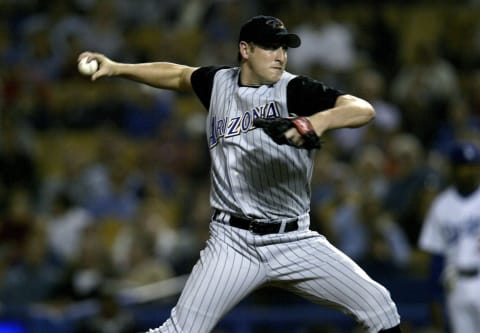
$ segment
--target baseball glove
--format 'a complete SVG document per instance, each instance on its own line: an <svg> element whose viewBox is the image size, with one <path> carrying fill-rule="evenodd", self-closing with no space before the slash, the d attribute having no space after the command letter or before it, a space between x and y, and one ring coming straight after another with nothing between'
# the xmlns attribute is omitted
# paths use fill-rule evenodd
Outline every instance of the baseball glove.
<svg viewBox="0 0 480 333"><path fill-rule="evenodd" d="M277 144L287 144L299 148L307 149L308 150L321 148L321 141L315 132L310 121L305 117L284 118L279 117L275 118L254 118L253 125L258 128L262 128L266 134L270 136ZM295 127L302 137L304 142L300 147L287 139L284 134L289 129Z"/></svg>

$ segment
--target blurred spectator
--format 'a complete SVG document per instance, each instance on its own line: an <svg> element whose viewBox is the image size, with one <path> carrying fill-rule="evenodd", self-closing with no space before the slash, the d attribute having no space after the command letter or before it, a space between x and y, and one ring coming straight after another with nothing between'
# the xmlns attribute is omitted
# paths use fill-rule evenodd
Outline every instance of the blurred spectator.
<svg viewBox="0 0 480 333"><path fill-rule="evenodd" d="M289 64L297 71L302 74L309 73L315 67L320 67L322 72L338 74L350 71L353 67L357 58L357 53L353 32L348 25L335 19L335 11L327 4L314 2L314 8L304 8L305 12L304 20L298 26L290 30L294 33L298 34L302 41L302 47L290 50Z"/></svg>
<svg viewBox="0 0 480 333"><path fill-rule="evenodd" d="M459 72L467 72L473 68L477 68L479 64L480 46L480 26L476 17L478 16L479 0L466 1L466 6L459 6L454 10L451 8L447 9L448 13L442 17L443 26L448 28L443 30L443 38L442 42L446 45L443 48L445 54L453 63ZM467 52L464 50L470 50Z"/></svg>
<svg viewBox="0 0 480 333"><path fill-rule="evenodd" d="M126 134L135 138L142 138L146 139L155 137L167 125L174 107L173 102L173 97L171 93L145 86L141 86L140 89L134 88L130 89L131 97L122 105L123 113L121 125Z"/></svg>
<svg viewBox="0 0 480 333"><path fill-rule="evenodd" d="M326 236L330 239L332 243L354 260L361 258L365 255L367 248L366 229L360 218L360 198L356 184L353 180L353 171L351 167L346 164L334 163L329 171L329 175L332 179L330 191L332 191L328 198L319 204L319 206L314 208L318 213L322 224L323 231L328 233Z"/></svg>
<svg viewBox="0 0 480 333"><path fill-rule="evenodd" d="M393 220L391 214L383 208L383 204L381 200L372 196L367 195L363 197L361 208L361 218L367 227L368 249L367 253L360 262L365 269L374 276L393 277L400 273L406 273L410 263L412 248L403 229Z"/></svg>
<svg viewBox="0 0 480 333"><path fill-rule="evenodd" d="M82 199L85 195L82 179L82 173L86 163L85 151L82 149L72 149L69 142L59 140L55 140L56 136L53 136L53 140L49 139L44 139L40 145L40 154L49 153L55 155L43 161L43 169L42 176L37 204L38 213L44 215L48 218L49 215L55 214L55 202L62 194L71 200L73 205L84 205Z"/></svg>
<svg viewBox="0 0 480 333"><path fill-rule="evenodd" d="M182 211L185 212L183 218L185 219L177 231L178 235L177 245L173 254L175 259L175 268L178 274L186 274L190 272L197 259L199 251L204 248L209 234L209 228L205 228L210 219L211 213L209 202L210 184L208 176L194 182L195 188L191 193L182 207ZM160 237L158 240L161 245L162 240Z"/></svg>
<svg viewBox="0 0 480 333"><path fill-rule="evenodd" d="M47 3L45 12L42 12L37 15L32 15L32 19L45 19L49 27L51 45L63 60L66 57L69 46L69 40L76 39L82 44L81 48L89 48L89 23L83 16L79 14L78 9L73 2L70 1L54 0Z"/></svg>
<svg viewBox="0 0 480 333"><path fill-rule="evenodd" d="M372 68L367 68L358 72L355 77L354 84L354 88L357 93L368 101L374 106L376 113L375 118L370 126L378 133L374 135L383 138L388 137L387 134L394 133L400 129L401 123L401 114L398 106L389 100L386 89L387 85L384 75L380 72Z"/></svg>
<svg viewBox="0 0 480 333"><path fill-rule="evenodd" d="M384 151L375 145L367 145L360 149L353 158L352 165L353 163L354 170L356 177L355 181L358 187L362 192L364 196L376 198L382 200L385 198L388 188L389 182L385 174L387 161Z"/></svg>
<svg viewBox="0 0 480 333"><path fill-rule="evenodd" d="M460 89L456 71L452 65L447 59L443 58L434 42L421 42L415 45L411 61L404 62L401 66L391 85L391 92L393 101L402 108L402 129L418 137L424 147L430 147L435 136L438 126L446 117L446 106L454 99L458 97Z"/></svg>
<svg viewBox="0 0 480 333"><path fill-rule="evenodd" d="M399 34L398 27L395 27L395 19L401 19L403 13L391 7L391 2L385 1L378 1L358 4L345 11L345 15L349 15L352 22L352 26L355 36L355 44L357 45L360 62L365 65L369 64L376 67L381 75L389 81L396 71L396 67L399 60L399 50L401 46L399 42Z"/></svg>
<svg viewBox="0 0 480 333"><path fill-rule="evenodd" d="M98 313L86 320L81 320L76 326L73 331L76 333L134 333L134 319L132 314L127 310L122 308L121 305L113 292L105 289L109 289L107 287L103 287L98 300L100 305Z"/></svg>
<svg viewBox="0 0 480 333"><path fill-rule="evenodd" d="M379 72L371 68L366 68L355 73L353 87L356 94L370 102L376 111L376 116L369 126L353 129L339 129L331 134L342 150L345 156L349 157L358 148L366 144L381 144L388 141L389 137L398 131L401 126L401 116L399 108L387 99L386 92L386 84L384 76Z"/></svg>
<svg viewBox="0 0 480 333"><path fill-rule="evenodd" d="M15 263L21 255L34 231L37 221L34 215L33 199L25 188L21 187L15 187L6 189L6 200L4 210L1 216L0 231L0 248L5 256L8 263Z"/></svg>
<svg viewBox="0 0 480 333"><path fill-rule="evenodd" d="M10 66L16 62L19 55L18 52L18 45L14 41L13 37L8 27L4 27L6 28L0 29L0 73L4 71L4 67Z"/></svg>
<svg viewBox="0 0 480 333"><path fill-rule="evenodd" d="M51 43L50 37L50 22L44 17L39 16L26 20L22 28L21 43L22 56L20 58L26 80L32 83L41 84L58 78L60 67L63 61L62 54L58 52L54 44Z"/></svg>
<svg viewBox="0 0 480 333"><path fill-rule="evenodd" d="M420 142L415 136L408 134L397 134L388 144L388 155L390 167L389 176L389 185L384 202L385 206L406 234L410 244L414 246L416 243L424 216L423 205L424 201L422 197L428 189L431 182L436 182L438 179L437 175L430 169L426 162L426 153Z"/></svg>
<svg viewBox="0 0 480 333"><path fill-rule="evenodd" d="M8 126L4 126L0 134L0 186L6 189L23 188L28 194L33 201L37 194L39 178L38 162L29 144L25 139L21 130L8 121Z"/></svg>
<svg viewBox="0 0 480 333"><path fill-rule="evenodd" d="M17 63L15 67L21 76L17 79L16 92L18 95L18 103L14 104L10 111L17 116L21 115L24 122L28 122L28 125L39 130L44 130L53 125L55 121L52 117L50 108L52 101L52 90L55 82L59 77L63 60L61 56L50 42L50 34L48 22L43 18L39 17L37 18L27 19L22 28L19 48L21 51L21 55L17 57Z"/></svg>
<svg viewBox="0 0 480 333"><path fill-rule="evenodd" d="M98 141L93 148L95 157L86 163L79 162L73 164L72 170L75 176L71 185L70 190L76 203L84 207L97 219L117 219L121 221L128 221L134 216L139 200L139 192L142 185L134 167L133 158L136 153L129 149L129 144L126 138L114 130L107 128L99 133ZM76 161L74 157L69 161Z"/></svg>
<svg viewBox="0 0 480 333"><path fill-rule="evenodd" d="M115 274L109 253L108 246L102 236L101 230L99 225L91 225L83 230L79 251L79 256L69 263L64 270L60 281L55 291L54 300L64 302L68 304L71 302L85 300L93 300L98 298L104 284L107 280L115 278Z"/></svg>
<svg viewBox="0 0 480 333"><path fill-rule="evenodd" d="M469 106L472 112L472 116L476 119L480 119L480 94L477 93L480 91L480 68L478 66L466 75L466 94L467 92L466 98Z"/></svg>
<svg viewBox="0 0 480 333"><path fill-rule="evenodd" d="M179 274L177 269L182 262L184 257L190 253L190 249L182 249L183 241L188 241L189 237L183 237L179 225L178 205L175 201L164 196L155 182L149 182L141 205L131 223L124 225L115 238L112 247L112 254L114 262L119 272L126 276L130 274L136 275L133 269L136 265L145 266L145 262L151 261L151 272L159 277L166 278L170 277L175 273ZM146 266L142 270L147 272ZM134 255L140 258L134 259Z"/></svg>
<svg viewBox="0 0 480 333"><path fill-rule="evenodd" d="M111 0L100 0L93 2L93 7L89 9L84 19L88 24L86 47L90 49L94 49L100 52L114 56L120 56L121 52L125 49L123 34L123 26L117 3L119 1Z"/></svg>
<svg viewBox="0 0 480 333"><path fill-rule="evenodd" d="M459 98L451 101L447 106L447 111L446 118L439 126L435 140L431 147L431 148L443 153L447 153L448 148L453 142L465 140L470 141L474 141L480 138L480 117L473 115L471 107L464 98Z"/></svg>
<svg viewBox="0 0 480 333"><path fill-rule="evenodd" d="M116 1L116 6L118 6L119 14L123 22L127 25L140 25L144 24L149 25L158 25L162 28L170 27L175 24L179 14L179 12L184 1L172 0L164 0L160 1L154 0L142 0L141 2L137 1L133 2L129 1Z"/></svg>
<svg viewBox="0 0 480 333"><path fill-rule="evenodd" d="M355 163L353 169L343 164L333 163L330 167L328 174L333 178L330 194L312 208L316 215L321 220L323 232L341 250L357 260L370 272L376 276L388 276L393 273L392 269L399 272L407 269L410 262L411 246L405 232L393 219L390 213L383 208L383 200L386 194L387 179L382 177L382 170L385 166L385 159L382 153L373 147L367 147Z"/></svg>
<svg viewBox="0 0 480 333"><path fill-rule="evenodd" d="M140 229L137 225L134 229L128 228L131 235L130 239L125 239L125 233L121 244L119 243L114 245L122 245L126 247L123 251L123 255L117 259L122 259L119 269L119 285L124 288L127 287L134 287L156 282L170 278L174 276L173 269L168 261L157 254L155 248L156 234L149 233L148 230Z"/></svg>
<svg viewBox="0 0 480 333"><path fill-rule="evenodd" d="M48 247L45 232L41 226L32 226L30 231L20 243L15 247L11 247L9 251L15 251L15 255L10 257L5 267L5 274L1 277L0 286L0 300L1 304L7 307L8 311L12 311L18 315L25 313L27 307L33 304L48 301L52 296L61 275L61 270L52 262ZM31 220L26 223L35 224Z"/></svg>
<svg viewBox="0 0 480 333"><path fill-rule="evenodd" d="M111 218L123 221L129 221L135 214L138 204L138 190L139 186L133 178L131 174L132 171L124 164L126 162L118 160L111 165L110 164L108 184L105 195L88 200L86 207L93 216L98 219L106 219Z"/></svg>
<svg viewBox="0 0 480 333"><path fill-rule="evenodd" d="M333 196L334 190L334 180L330 177L330 173L335 169L335 165L337 162L336 157L332 151L336 148L329 145L325 145L322 149L322 153L315 156L316 160L316 166L313 173L312 178L312 203L317 204L329 199Z"/></svg>
<svg viewBox="0 0 480 333"><path fill-rule="evenodd" d="M209 3L208 10L204 14L204 22L202 22L205 28L208 38L220 42L230 40L238 41L238 28L249 14L249 13L254 12L258 4L254 1L246 1L236 0L224 1L208 0L203 2ZM193 0L192 2L197 2L199 1Z"/></svg>
<svg viewBox="0 0 480 333"><path fill-rule="evenodd" d="M67 194L62 192L57 194L53 206L52 211L45 220L47 231L49 246L53 254L62 264L66 264L75 260L79 255L79 248L84 230L93 222L93 218L87 210L74 204Z"/></svg>

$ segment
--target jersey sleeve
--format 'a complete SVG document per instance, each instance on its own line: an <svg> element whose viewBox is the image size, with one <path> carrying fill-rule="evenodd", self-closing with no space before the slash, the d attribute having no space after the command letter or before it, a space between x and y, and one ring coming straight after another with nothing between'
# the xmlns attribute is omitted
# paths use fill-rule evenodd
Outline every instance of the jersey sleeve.
<svg viewBox="0 0 480 333"><path fill-rule="evenodd" d="M208 110L210 105L211 95L213 87L214 78L217 71L221 69L228 68L227 66L209 66L205 67L201 67L194 71L191 76L191 83L194 91L204 107Z"/></svg>
<svg viewBox="0 0 480 333"><path fill-rule="evenodd" d="M419 239L418 244L419 248L427 252L434 254L444 254L445 250L445 243L444 238L442 235L441 227L439 222L437 204L434 203L430 210L427 214L426 218L421 230Z"/></svg>
<svg viewBox="0 0 480 333"><path fill-rule="evenodd" d="M309 116L320 111L331 108L335 105L337 97L346 93L327 86L323 83L305 76L298 76L291 80L287 87L287 105L289 113L294 113L299 116Z"/></svg>

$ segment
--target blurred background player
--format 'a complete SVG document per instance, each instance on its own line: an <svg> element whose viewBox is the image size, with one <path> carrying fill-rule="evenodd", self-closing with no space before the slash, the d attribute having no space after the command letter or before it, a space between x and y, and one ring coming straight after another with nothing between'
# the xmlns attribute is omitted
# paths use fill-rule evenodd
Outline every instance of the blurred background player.
<svg viewBox="0 0 480 333"><path fill-rule="evenodd" d="M451 326L454 333L473 333L479 331L480 323L480 300L478 296L480 291L480 176L480 149L471 142L461 142L454 145L450 152L451 174L451 184L436 197L431 205L421 232L419 242L419 247L428 252L444 258L445 262L441 280L445 291L447 303L447 309ZM433 262L438 260L434 256Z"/></svg>

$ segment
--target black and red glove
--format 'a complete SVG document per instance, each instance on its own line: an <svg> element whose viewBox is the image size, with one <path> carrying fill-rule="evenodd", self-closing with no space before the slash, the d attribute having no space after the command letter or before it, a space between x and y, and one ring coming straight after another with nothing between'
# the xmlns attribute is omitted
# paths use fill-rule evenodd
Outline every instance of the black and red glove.
<svg viewBox="0 0 480 333"><path fill-rule="evenodd" d="M284 118L278 117L276 118L255 118L253 122L254 126L258 128L262 128L266 134L270 136L277 144L285 144L309 150L314 149L321 149L321 141L315 132L311 123L307 117L300 117ZM296 128L303 139L303 144L300 146L288 140L285 136L285 132L291 128Z"/></svg>

